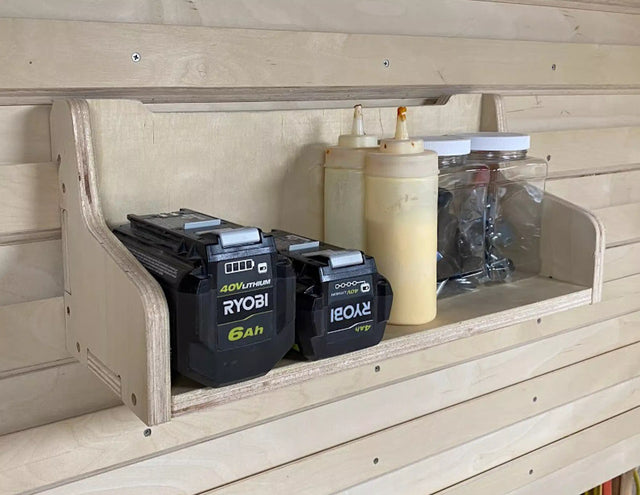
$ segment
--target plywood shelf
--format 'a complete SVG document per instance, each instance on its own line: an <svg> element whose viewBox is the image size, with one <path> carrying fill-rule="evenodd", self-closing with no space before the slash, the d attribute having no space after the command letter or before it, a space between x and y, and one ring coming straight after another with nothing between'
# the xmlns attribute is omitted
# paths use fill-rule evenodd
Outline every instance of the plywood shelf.
<svg viewBox="0 0 640 495"><path fill-rule="evenodd" d="M382 342L377 346L353 353L313 362L282 360L276 368L264 376L235 385L218 389L204 388L193 382L180 381L172 386L172 414L176 415L192 410L234 400L327 374L358 367L378 365L386 359L417 351L524 321L535 319L566 309L591 303L593 290L582 286L556 281L547 277L534 276L509 284L497 285L478 291L451 297L438 302L438 317L427 325L409 326L388 325Z"/></svg>
<svg viewBox="0 0 640 495"><path fill-rule="evenodd" d="M154 113L137 101L73 100L55 102L51 117L53 156L60 155L60 185L65 266L66 347L105 381L144 422L150 425L169 421L171 416L236 400L346 370L384 365L384 361L452 341L600 300L605 228L591 212L548 194L544 199L540 273L510 284L487 287L482 290L440 301L438 318L429 325L416 327L389 327L384 341L376 347L317 362L283 362L263 377L215 390L180 381L170 383L168 310L161 288L112 234L110 228L124 221L127 213L147 213L188 207L268 230L277 227L314 237L321 236L323 148L349 127L350 109L307 109L266 112L204 112ZM498 122L500 107L477 95L456 95L445 104L410 108L414 134L446 133L478 130L480 122ZM367 113L369 133L389 134L394 126L394 108L376 108ZM407 368L407 377L420 371Z"/></svg>

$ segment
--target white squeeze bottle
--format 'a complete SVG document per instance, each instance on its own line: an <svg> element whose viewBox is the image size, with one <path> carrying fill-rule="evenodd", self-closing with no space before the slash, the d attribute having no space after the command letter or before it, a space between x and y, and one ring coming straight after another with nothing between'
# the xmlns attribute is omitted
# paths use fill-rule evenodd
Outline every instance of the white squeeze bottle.
<svg viewBox="0 0 640 495"><path fill-rule="evenodd" d="M365 178L366 195L365 212L367 235L367 253L375 258L378 270L390 281L394 295L389 323L404 325L424 324L434 319L437 311L436 300L438 163L436 152L424 150L422 139L410 139L407 132L406 107L398 107L395 139L382 139L379 150L369 152L366 159Z"/></svg>
<svg viewBox="0 0 640 495"><path fill-rule="evenodd" d="M324 239L327 243L350 249L365 250L364 197L364 170L366 152L378 147L378 136L365 135L361 105L355 105L351 134L346 134L339 136L338 145L327 149L325 163L324 202Z"/></svg>

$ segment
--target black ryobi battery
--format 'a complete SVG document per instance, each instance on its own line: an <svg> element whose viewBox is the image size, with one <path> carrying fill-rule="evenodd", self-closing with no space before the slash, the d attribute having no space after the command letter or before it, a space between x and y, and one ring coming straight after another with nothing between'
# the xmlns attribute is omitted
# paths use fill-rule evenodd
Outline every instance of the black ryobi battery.
<svg viewBox="0 0 640 495"><path fill-rule="evenodd" d="M273 237L254 227L245 227L189 209L173 212L140 216L128 215L130 223L115 228L114 233L161 285L166 296L170 314L172 369L206 386L217 387L266 374L294 345L295 294L295 277L291 261L278 253Z"/></svg>
<svg viewBox="0 0 640 495"><path fill-rule="evenodd" d="M376 345L382 339L391 308L393 295L391 286L387 279L377 272L375 260L359 251L344 249L283 231L272 231L279 252L291 259L296 275L296 345L293 349L308 359L313 360L334 356Z"/></svg>

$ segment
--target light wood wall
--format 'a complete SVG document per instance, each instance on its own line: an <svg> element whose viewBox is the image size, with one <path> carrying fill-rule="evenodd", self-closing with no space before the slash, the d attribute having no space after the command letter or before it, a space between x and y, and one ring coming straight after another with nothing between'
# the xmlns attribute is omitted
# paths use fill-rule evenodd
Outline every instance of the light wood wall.
<svg viewBox="0 0 640 495"><path fill-rule="evenodd" d="M223 493L330 493L433 493L579 493L639 463L640 401L638 394L640 323L640 67L635 63L640 43L640 8L632 1L550 1L493 2L472 0L373 2L301 2L281 0L208 1L146 0L140 1L6 0L0 4L0 17L107 22L96 28L77 22L71 27L100 34L86 40L95 61L51 58L45 38L6 23L0 60L11 70L0 73L0 397L0 494L48 488L50 493L198 493L210 490ZM89 83L93 92L167 102L163 110L199 109L182 101L207 101L210 96L189 92L153 86L154 72L144 79L145 90L130 82L136 29L167 35L167 45L193 39L190 30L178 26L229 27L471 38L494 40L546 41L545 52L563 54L568 42L582 47L580 64L591 69L563 75L559 89L541 76L539 90L507 84L514 78L508 66L484 65L492 73L491 90L502 94L506 130L532 133L532 154L550 159L549 191L592 210L606 223L606 245L604 302L432 348L415 357L417 377L394 383L394 361L381 363L381 372L356 369L352 378L362 384L359 394L334 402L331 396L344 385L328 376L314 380L315 400L311 401L296 387L236 403L185 414L145 435L145 426L65 350L63 290L56 157L51 156L48 116L52 97L85 95ZM130 83L113 86L109 74L96 72L109 33L134 33L115 40L123 50L122 72L112 77ZM465 57L450 57L446 73L487 84L487 73L464 75ZM457 91L442 81L415 93L396 91L393 98L428 96ZM50 63L52 79L40 80L28 71ZM56 35L51 51L68 42L57 26L41 25ZM200 44L184 45L184 59L198 59ZM629 62L626 73L597 72L603 67L619 68ZM229 104L231 108L259 108L259 103ZM11 45L11 41L33 37L30 45ZM69 72L55 80L57 63ZM579 84L581 77L599 82L591 87ZM155 24L152 29L123 23ZM267 108L288 106L280 101Z"/></svg>

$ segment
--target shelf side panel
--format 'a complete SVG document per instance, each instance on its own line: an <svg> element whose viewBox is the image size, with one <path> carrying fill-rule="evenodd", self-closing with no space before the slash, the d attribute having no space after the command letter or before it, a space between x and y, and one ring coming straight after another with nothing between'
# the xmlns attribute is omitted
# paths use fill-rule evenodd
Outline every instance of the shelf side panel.
<svg viewBox="0 0 640 495"><path fill-rule="evenodd" d="M164 297L158 284L117 240L105 223L98 193L88 106L84 100L56 101L53 107L51 117L52 147L54 159L60 157L59 187L61 192L60 204L63 222L63 253L65 265L65 304L67 349L85 363L148 425L166 422L170 417L170 385L168 311Z"/></svg>
<svg viewBox="0 0 640 495"><path fill-rule="evenodd" d="M605 242L604 226L598 218L587 210L547 193L543 205L541 249L541 275L562 281L585 286L592 287L592 303L600 302L601 298L603 277Z"/></svg>

